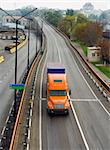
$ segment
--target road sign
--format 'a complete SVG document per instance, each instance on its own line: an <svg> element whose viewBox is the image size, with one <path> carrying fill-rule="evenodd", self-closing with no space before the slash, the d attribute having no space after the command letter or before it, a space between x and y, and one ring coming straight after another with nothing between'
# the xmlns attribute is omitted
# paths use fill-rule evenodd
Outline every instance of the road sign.
<svg viewBox="0 0 110 150"><path fill-rule="evenodd" d="M20 90L24 90L25 86L24 84L9 84L9 87L12 89Z"/></svg>

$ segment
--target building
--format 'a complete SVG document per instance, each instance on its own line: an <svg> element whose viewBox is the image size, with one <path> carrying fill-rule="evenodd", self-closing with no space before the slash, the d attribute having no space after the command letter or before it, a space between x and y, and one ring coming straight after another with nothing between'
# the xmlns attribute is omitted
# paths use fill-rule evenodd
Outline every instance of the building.
<svg viewBox="0 0 110 150"><path fill-rule="evenodd" d="M88 61L93 62L100 61L101 57L101 47L88 47L88 51L87 58L88 56Z"/></svg>
<svg viewBox="0 0 110 150"><path fill-rule="evenodd" d="M7 25L11 25L9 24L12 23L10 24L15 23L12 17L10 16L4 16L2 20L2 24L3 26ZM25 28L27 26L28 22L29 21L25 18L23 18L19 20L18 24L23 28ZM16 20L20 18L22 16L14 16L14 17Z"/></svg>
<svg viewBox="0 0 110 150"><path fill-rule="evenodd" d="M14 23L4 23L6 24L1 24L6 27L15 29L16 28L16 24ZM21 30L25 29L25 26L18 24L18 29L23 29Z"/></svg>

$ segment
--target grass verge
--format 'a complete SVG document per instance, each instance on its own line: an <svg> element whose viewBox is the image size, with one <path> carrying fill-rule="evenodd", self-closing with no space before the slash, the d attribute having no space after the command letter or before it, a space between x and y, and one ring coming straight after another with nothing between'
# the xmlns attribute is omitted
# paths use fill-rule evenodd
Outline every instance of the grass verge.
<svg viewBox="0 0 110 150"><path fill-rule="evenodd" d="M80 46L83 50L84 53L87 57L88 51L88 50L87 46L82 43L82 42L75 40L74 42L80 45Z"/></svg>
<svg viewBox="0 0 110 150"><path fill-rule="evenodd" d="M92 64L102 72L109 78L110 78L110 66L102 66L104 65L100 66L102 65L98 66L100 65L97 66L97 64L102 64L98 62L92 62Z"/></svg>
<svg viewBox="0 0 110 150"><path fill-rule="evenodd" d="M110 66L104 66L101 61L97 61L99 62L89 62L91 63L98 69L103 73L109 78L110 78ZM82 48L85 55L87 56L88 52L88 50L87 46L85 46L82 42L75 40L74 42L77 44L79 44L81 48ZM101 64L102 64L102 65L101 66Z"/></svg>

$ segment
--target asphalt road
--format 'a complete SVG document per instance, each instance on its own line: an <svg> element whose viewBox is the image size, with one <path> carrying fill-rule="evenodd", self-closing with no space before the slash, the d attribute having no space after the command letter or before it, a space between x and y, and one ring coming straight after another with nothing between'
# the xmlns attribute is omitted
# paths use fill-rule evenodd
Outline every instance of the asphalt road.
<svg viewBox="0 0 110 150"><path fill-rule="evenodd" d="M13 43L13 40L4 40L0 39L0 55L2 51L3 52L5 48L5 46L7 46L9 44Z"/></svg>
<svg viewBox="0 0 110 150"><path fill-rule="evenodd" d="M40 107L39 111L39 119L38 116L38 110L34 109L34 120L40 121L39 125L39 133L34 131L36 131L38 127L37 123L32 126L31 149L34 150L38 147L38 143L34 141L39 135L39 143L40 149L47 150L76 150L85 149L84 143L82 139L77 125L73 114L71 110L69 116L56 116L52 118L47 115L46 110L46 98L45 94L46 88L46 66L47 62L59 62L63 63L66 69L67 78L69 86L72 92L71 99L72 105L74 108L84 135L88 149L93 150L110 150L110 116L109 112L105 108L100 101L104 101L105 99L97 89L90 79L83 70L82 64L75 55L73 52L73 55L65 43L64 39L49 26L44 23L43 28L44 32L47 38L47 58L46 58L44 70L42 70L41 79L43 81L41 85L41 93L40 98L41 96L40 102L38 108Z"/></svg>
<svg viewBox="0 0 110 150"><path fill-rule="evenodd" d="M9 53L7 52L4 53L8 53L6 54L5 55L5 62L1 64L0 65L0 132L1 132L4 125L5 125L5 121L7 117L7 115L12 104L13 98L13 90L8 88L10 83L14 83L14 68L15 62L14 64L15 58L15 53L13 54L7 54ZM27 46L28 44L25 45L25 46L21 48L18 52L18 70L17 77L18 81L19 81L23 74L27 66L27 54L28 46ZM36 39L35 35L31 33L30 40L30 59L31 59L35 56L36 50ZM38 45L39 47L39 43L38 41Z"/></svg>

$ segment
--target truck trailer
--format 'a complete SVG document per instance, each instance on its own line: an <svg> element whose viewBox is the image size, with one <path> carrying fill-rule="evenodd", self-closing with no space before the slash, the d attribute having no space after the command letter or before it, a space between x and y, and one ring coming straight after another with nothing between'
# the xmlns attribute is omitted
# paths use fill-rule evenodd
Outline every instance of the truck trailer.
<svg viewBox="0 0 110 150"><path fill-rule="evenodd" d="M63 65L59 63L49 63L47 66L47 110L49 114L68 114L69 112L70 104L69 106L68 95L69 91L68 88L66 76L65 69Z"/></svg>

